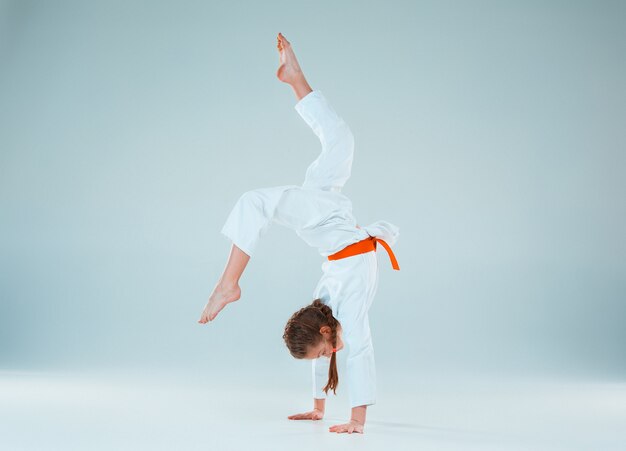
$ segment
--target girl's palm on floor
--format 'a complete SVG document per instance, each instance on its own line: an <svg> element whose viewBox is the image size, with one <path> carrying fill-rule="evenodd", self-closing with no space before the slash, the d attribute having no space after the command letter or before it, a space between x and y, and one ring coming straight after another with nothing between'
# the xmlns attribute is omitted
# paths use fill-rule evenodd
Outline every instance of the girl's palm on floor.
<svg viewBox="0 0 626 451"><path fill-rule="evenodd" d="M323 419L324 414L325 413L321 411L316 409L314 410L309 412L291 415L287 418L289 419L294 420L319 420Z"/></svg>
<svg viewBox="0 0 626 451"><path fill-rule="evenodd" d="M352 433L354 432L359 433L363 433L363 425L355 421L350 421L349 423L336 425L330 427L329 430L330 432L343 433Z"/></svg>

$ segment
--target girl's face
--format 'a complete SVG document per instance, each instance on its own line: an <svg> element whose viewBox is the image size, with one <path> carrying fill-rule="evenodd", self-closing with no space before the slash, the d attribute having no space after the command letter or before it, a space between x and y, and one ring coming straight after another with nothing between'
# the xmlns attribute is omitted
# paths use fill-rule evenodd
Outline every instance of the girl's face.
<svg viewBox="0 0 626 451"><path fill-rule="evenodd" d="M309 359L316 359L323 356L327 357L331 357L333 347L331 341L331 330L329 326L324 326L319 330L322 336L322 340L316 345L310 347L307 356L304 358ZM338 326L337 333L337 352L343 348L344 344L342 340L342 330L341 326Z"/></svg>

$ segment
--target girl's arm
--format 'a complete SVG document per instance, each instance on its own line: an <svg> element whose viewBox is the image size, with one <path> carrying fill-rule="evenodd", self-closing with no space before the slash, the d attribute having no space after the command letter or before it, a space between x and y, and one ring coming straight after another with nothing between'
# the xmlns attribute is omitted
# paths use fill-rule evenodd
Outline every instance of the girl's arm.
<svg viewBox="0 0 626 451"><path fill-rule="evenodd" d="M349 394L351 410L350 422L343 424L333 425L329 430L330 432L347 433L363 433L366 416L366 410L368 405L376 404L376 385L374 356L366 304L355 298L347 299L358 302L344 302L344 317L342 323L344 331L343 339L347 346L349 353L346 360L346 378Z"/></svg>

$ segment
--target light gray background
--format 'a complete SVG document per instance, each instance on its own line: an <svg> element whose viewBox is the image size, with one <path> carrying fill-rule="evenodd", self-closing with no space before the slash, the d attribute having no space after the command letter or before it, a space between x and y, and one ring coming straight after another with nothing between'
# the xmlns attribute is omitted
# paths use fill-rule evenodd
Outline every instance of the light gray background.
<svg viewBox="0 0 626 451"><path fill-rule="evenodd" d="M273 228L267 233L242 280L243 299L225 309L214 323L204 326L195 323L225 262L230 244L218 231L240 193L253 188L302 182L306 167L319 153L319 142L294 110L295 98L289 87L277 81L276 33L281 31L292 43L313 88L322 90L353 130L357 142L353 176L345 188L361 225L383 218L400 226L401 236L395 250L402 269L395 273L382 253L380 289L371 311L371 324L379 374L465 371L554 374L624 380L626 253L626 126L626 9L623 2L488 2L306 2L284 1L260 2L56 2L2 1L0 9L0 367L11 370L173 368L198 370L208 378L217 372L247 374L266 367L276 383L293 374L308 391L308 362L294 362L282 343L282 330L290 314L310 300L323 260L287 229Z"/></svg>

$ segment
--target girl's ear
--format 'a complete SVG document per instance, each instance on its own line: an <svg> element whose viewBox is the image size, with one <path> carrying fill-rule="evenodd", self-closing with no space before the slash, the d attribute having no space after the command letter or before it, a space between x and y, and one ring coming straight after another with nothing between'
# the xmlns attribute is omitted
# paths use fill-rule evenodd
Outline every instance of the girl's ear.
<svg viewBox="0 0 626 451"><path fill-rule="evenodd" d="M323 334L330 334L332 330L331 329L329 326L325 325L320 328L320 333Z"/></svg>

